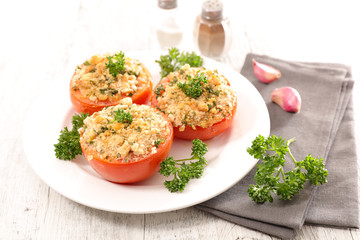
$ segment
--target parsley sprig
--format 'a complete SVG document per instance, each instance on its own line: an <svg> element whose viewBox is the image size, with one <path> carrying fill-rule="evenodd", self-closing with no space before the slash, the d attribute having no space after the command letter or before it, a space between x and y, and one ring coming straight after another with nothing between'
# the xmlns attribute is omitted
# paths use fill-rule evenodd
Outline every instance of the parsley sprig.
<svg viewBox="0 0 360 240"><path fill-rule="evenodd" d="M64 129L60 131L60 136L58 140L58 143L54 145L55 149L55 154L58 159L65 160L71 160L75 158L77 154L78 155L82 154L82 152L79 140L80 140L80 135L78 131L83 125L84 124L83 122L85 118L89 116L89 114L87 114L81 113L80 115L76 114L72 117L72 130L70 130L66 127L64 127Z"/></svg>
<svg viewBox="0 0 360 240"><path fill-rule="evenodd" d="M118 122L131 124L133 120L133 118L131 114L132 113L127 112L122 109L118 109L118 110L113 112L114 116L114 121L112 122L116 121Z"/></svg>
<svg viewBox="0 0 360 240"><path fill-rule="evenodd" d="M116 77L118 73L123 73L125 69L125 56L123 52L121 50L120 52L106 58L109 60L107 63L105 63L106 68L109 69L109 73L114 77Z"/></svg>
<svg viewBox="0 0 360 240"><path fill-rule="evenodd" d="M203 64L203 59L194 52L188 53L190 52L181 52L176 48L170 48L167 55L161 55L159 60L154 61L159 64L161 69L161 78L165 77L170 73L179 70L183 65L188 64L192 67L201 67Z"/></svg>
<svg viewBox="0 0 360 240"><path fill-rule="evenodd" d="M195 99L199 97L200 97L204 90L203 88L205 88L202 86L208 82L208 80L204 73L199 73L193 78L192 79L189 75L188 77L188 81L187 81L183 83L180 82L177 84L178 88L179 88L188 96Z"/></svg>
<svg viewBox="0 0 360 240"><path fill-rule="evenodd" d="M173 180L166 180L164 183L165 187L171 192L182 192L188 182L192 179L201 177L203 173L205 165L207 165L207 162L204 156L208 150L206 144L201 141L200 139L192 140L192 150L191 157L186 159L182 159L176 160L172 157L166 158L160 165L160 174L168 177L173 174Z"/></svg>
<svg viewBox="0 0 360 240"><path fill-rule="evenodd" d="M247 149L248 153L256 159L262 160L261 164L258 164L254 179L256 183L255 185L250 185L248 189L249 196L257 203L263 203L267 201L273 202L272 192L273 193L279 196L281 200L290 200L299 192L303 189L306 181L310 181L313 185L324 184L327 182L328 171L326 170L322 159L312 157L309 153L303 161L296 161L290 150L289 145L296 140L293 138L287 141L281 137L278 137L273 135L266 138L260 135L252 142L252 146ZM294 164L294 168L290 171L284 173L285 157L288 153Z"/></svg>

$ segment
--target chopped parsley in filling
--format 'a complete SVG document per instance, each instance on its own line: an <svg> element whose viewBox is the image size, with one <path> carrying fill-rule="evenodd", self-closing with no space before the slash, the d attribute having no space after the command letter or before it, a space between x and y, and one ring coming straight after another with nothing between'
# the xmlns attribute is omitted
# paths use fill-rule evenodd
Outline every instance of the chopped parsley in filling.
<svg viewBox="0 0 360 240"><path fill-rule="evenodd" d="M188 65L184 65L179 71L168 74L168 81L158 85L154 92L156 96L157 104L157 108L166 114L172 122L175 127L179 127L180 132L184 130L186 125L196 129L197 126L205 128L221 121L232 112L236 102L236 95L234 91L228 84L228 80L217 72L217 70L213 71L202 68L192 68Z"/></svg>

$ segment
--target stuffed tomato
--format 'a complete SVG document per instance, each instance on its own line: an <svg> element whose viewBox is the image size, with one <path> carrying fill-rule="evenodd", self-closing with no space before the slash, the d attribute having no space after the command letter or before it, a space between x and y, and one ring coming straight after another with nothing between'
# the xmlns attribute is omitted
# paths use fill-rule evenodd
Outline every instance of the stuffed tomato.
<svg viewBox="0 0 360 240"><path fill-rule="evenodd" d="M216 71L199 68L192 68L187 64L178 71L171 73L166 77L161 80L155 89L151 100L151 104L168 116L174 127L174 136L183 139L194 139L198 138L202 140L210 139L220 134L230 127L236 112L237 104L237 97L228 80Z"/></svg>
<svg viewBox="0 0 360 240"><path fill-rule="evenodd" d="M92 115L84 120L84 126L79 130L80 134L80 143L84 156L95 171L105 179L112 182L121 183L132 183L141 181L150 177L160 169L160 162L164 160L169 153L173 140L173 129L171 123L164 114L148 105L141 105L133 104L130 98L126 98L121 101L119 105L106 108Z"/></svg>
<svg viewBox="0 0 360 240"><path fill-rule="evenodd" d="M71 79L70 86L70 97L73 105L77 112L82 112L91 114L102 109L102 108L119 104L120 100L126 97L131 97L133 102L137 104L146 104L150 99L152 91L152 78L150 73L146 67L138 60L127 57L121 52L112 55L108 54L98 55L93 56L77 67Z"/></svg>

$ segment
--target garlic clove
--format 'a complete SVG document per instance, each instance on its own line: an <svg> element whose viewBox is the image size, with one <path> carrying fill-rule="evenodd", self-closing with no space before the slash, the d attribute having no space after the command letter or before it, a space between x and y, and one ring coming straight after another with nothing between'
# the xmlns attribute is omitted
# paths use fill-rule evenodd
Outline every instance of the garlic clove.
<svg viewBox="0 0 360 240"><path fill-rule="evenodd" d="M276 89L271 93L271 101L276 103L284 110L288 112L292 112L296 113L300 112L302 101L299 92L295 89L291 87L284 87Z"/></svg>
<svg viewBox="0 0 360 240"><path fill-rule="evenodd" d="M270 83L280 78L281 76L281 72L271 66L258 62L254 59L252 59L253 65L253 70L255 75L258 79L259 80L264 83Z"/></svg>

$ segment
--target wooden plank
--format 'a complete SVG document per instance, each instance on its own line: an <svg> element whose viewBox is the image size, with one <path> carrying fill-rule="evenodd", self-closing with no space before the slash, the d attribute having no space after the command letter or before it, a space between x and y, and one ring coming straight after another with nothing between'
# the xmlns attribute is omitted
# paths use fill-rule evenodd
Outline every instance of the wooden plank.
<svg viewBox="0 0 360 240"><path fill-rule="evenodd" d="M186 240L189 239L199 239L203 240L212 239L251 239L255 238L262 239L271 239L271 237L262 233L248 229L220 219L202 211L192 208L187 208L185 209L166 213L145 215L146 221L145 239L150 239L163 240L182 239Z"/></svg>
<svg viewBox="0 0 360 240"><path fill-rule="evenodd" d="M144 230L144 216L142 215L119 214L98 210L81 205L65 198L52 190L50 190L44 218L38 233L39 239L81 239L85 237L88 239L99 239L99 240L112 238L119 237L122 239L142 239Z"/></svg>

